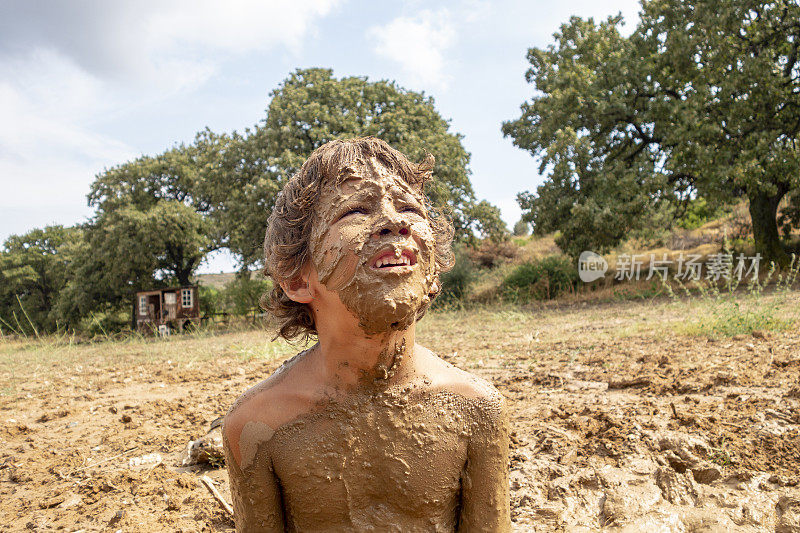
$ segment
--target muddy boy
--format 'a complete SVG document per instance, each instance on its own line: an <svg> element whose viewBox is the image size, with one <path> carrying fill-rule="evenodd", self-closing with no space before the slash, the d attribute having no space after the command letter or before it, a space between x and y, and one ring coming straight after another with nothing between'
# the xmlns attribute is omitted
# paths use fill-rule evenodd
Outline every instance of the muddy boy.
<svg viewBox="0 0 800 533"><path fill-rule="evenodd" d="M415 342L415 326L440 290L439 274L452 267L452 226L428 210L422 188L432 173L432 157L417 165L379 139L363 138L346 141L333 141L317 149L282 190L270 219L265 241L266 271L275 283L267 306L281 322L280 335L288 339L314 335L319 341L284 364L274 374L243 394L225 418L224 440L238 531L506 531L510 529L508 471L508 419L501 395L490 384L451 365Z"/></svg>

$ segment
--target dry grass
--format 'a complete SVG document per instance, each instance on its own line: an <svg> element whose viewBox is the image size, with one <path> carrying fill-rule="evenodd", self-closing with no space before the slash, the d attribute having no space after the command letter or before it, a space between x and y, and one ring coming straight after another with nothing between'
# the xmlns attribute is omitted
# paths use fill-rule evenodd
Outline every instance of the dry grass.
<svg viewBox="0 0 800 533"><path fill-rule="evenodd" d="M8 395L17 390L20 384L32 380L50 379L64 374L83 375L88 379L87 386L93 386L95 381L108 379L107 372L129 373L140 367L168 363L190 369L197 363L203 363L213 360L249 361L253 359L268 360L284 357L296 352L296 348L281 339L272 341L272 335L259 330L250 330L225 333L214 333L206 331L163 338L147 338L136 335L124 340L114 340L94 342L78 342L66 337L48 337L37 339L0 340L0 395Z"/></svg>
<svg viewBox="0 0 800 533"><path fill-rule="evenodd" d="M478 367L480 361L494 360L501 364L516 364L532 354L534 345L551 346L564 342L591 340L606 343L635 336L657 338L665 335L714 336L714 332L702 328L716 304L706 299L692 297L673 300L664 297L639 300L582 302L573 298L572 303L556 302L538 306L482 305L470 309L432 312L418 325L418 341L447 357L457 357L466 368ZM271 361L284 358L303 348L280 339L272 341L273 333L261 330L226 332L205 331L161 339L135 336L125 340L98 342L78 342L66 337L51 337L0 341L0 395L12 395L20 391L20 385L31 380L49 380L62 375L83 376L89 385L108 380L110 374L128 375L148 366L166 364L191 371L194 365L214 361L222 365L253 361ZM757 298L746 295L735 296L730 301L741 305L736 309L756 313L768 313L783 330L800 324L800 293L786 291Z"/></svg>

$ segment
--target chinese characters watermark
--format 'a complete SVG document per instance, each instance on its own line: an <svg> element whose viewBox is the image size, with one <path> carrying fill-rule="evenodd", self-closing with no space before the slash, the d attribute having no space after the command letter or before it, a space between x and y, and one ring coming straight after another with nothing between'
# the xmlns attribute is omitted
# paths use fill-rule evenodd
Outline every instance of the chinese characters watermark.
<svg viewBox="0 0 800 533"><path fill-rule="evenodd" d="M748 277L753 280L757 279L762 255L746 256L742 253L735 256L730 253L721 252L707 255L705 262L701 254L679 254L673 259L663 252L659 258L654 253L646 254L620 254L617 258L614 280L651 280L655 275L665 280L669 275L670 270L675 271L674 279L684 281L698 281L702 279L714 281L735 279L739 281ZM602 256L590 251L585 251L579 256L578 267L580 279L587 283L604 277L608 269L608 263Z"/></svg>

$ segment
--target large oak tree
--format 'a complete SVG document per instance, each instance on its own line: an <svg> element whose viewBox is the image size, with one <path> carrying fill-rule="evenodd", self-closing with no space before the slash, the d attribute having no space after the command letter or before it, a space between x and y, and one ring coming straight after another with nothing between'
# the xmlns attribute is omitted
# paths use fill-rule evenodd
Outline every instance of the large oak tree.
<svg viewBox="0 0 800 533"><path fill-rule="evenodd" d="M632 229L643 226L664 202L681 202L697 194L718 203L745 196L749 201L756 250L766 258L785 264L788 258L780 240L776 218L779 201L800 188L800 152L797 144L800 131L800 5L790 0L769 1L654 0L643 2L640 22L629 38L620 34L620 16L599 23L573 17L555 36L555 43L544 49L529 49L530 68L525 77L537 88L536 96L523 104L520 119L504 123L502 132L538 158L548 179L533 193L523 193L518 197L527 217L539 231L561 230L560 246L574 256L585 248L608 249L618 243Z"/></svg>

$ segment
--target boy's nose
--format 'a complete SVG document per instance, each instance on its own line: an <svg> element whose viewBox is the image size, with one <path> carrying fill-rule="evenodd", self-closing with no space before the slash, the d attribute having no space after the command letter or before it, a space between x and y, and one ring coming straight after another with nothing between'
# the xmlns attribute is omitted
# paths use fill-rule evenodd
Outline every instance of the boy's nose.
<svg viewBox="0 0 800 533"><path fill-rule="evenodd" d="M373 233L373 237L377 238L383 236L394 235L407 236L410 232L410 226L406 221L400 218L392 218L394 219L385 220L380 226L378 230Z"/></svg>

